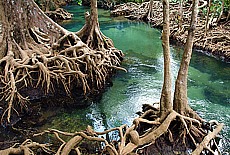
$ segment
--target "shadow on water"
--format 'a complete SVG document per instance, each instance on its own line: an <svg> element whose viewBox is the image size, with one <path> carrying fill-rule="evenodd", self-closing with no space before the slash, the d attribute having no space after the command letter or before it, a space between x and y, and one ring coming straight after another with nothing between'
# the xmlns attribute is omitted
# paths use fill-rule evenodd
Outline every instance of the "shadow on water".
<svg viewBox="0 0 230 155"><path fill-rule="evenodd" d="M109 11L99 10L99 19L102 32L113 40L116 47L124 52L126 56L122 66L128 70L128 74L120 71L113 79L113 86L108 88L99 101L94 102L88 107L84 109L75 109L70 112L66 111L51 119L51 121L41 128L55 128L67 131L72 131L85 129L87 125L92 125L96 131L100 131L126 123L130 125L136 116L136 112L141 110L141 104L159 102L163 78L163 59L161 42L160 37L161 34L159 30L153 29L148 25L143 23L130 21L120 17L114 18L109 18ZM228 153L230 146L229 142L230 136L230 79L230 65L216 60L215 58L208 57L202 53L194 52L192 58L189 71L188 90L189 103L202 117L208 120L214 119L226 124L222 133L223 139L223 150ZM68 6L65 9L74 14L73 20L61 24L70 31L78 31L84 24L84 13L88 8L76 6ZM172 73L174 82L176 77L182 55L182 51L181 47L171 46L172 53L171 60Z"/></svg>

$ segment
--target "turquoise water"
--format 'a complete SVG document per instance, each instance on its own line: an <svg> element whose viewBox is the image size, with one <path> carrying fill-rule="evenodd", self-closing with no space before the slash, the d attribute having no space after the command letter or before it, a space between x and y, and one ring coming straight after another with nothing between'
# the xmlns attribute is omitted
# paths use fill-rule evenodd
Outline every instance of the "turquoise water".
<svg viewBox="0 0 230 155"><path fill-rule="evenodd" d="M99 19L102 32L113 40L116 47L124 52L125 58L122 66L128 70L128 74L119 70L113 81L113 86L107 89L98 103L94 102L88 107L84 109L76 110L65 112L54 118L46 127L59 129L69 131L74 131L84 129L88 124L93 126L95 130L100 131L126 123L130 125L135 117L137 117L136 112L141 110L141 104L159 102L163 78L163 59L161 42L160 38L161 34L159 30L151 28L148 24L130 21L120 17L114 18L109 18L109 11L99 10ZM189 71L188 90L189 103L202 117L208 120L214 119L226 124L222 133L223 138L223 148L226 153L230 148L229 142L230 134L230 74L230 65L207 56L202 53L194 52L192 58ZM88 8L76 6L67 6L65 9L74 14L73 20L61 24L70 31L77 31L84 25L84 13ZM174 84L182 55L182 47L171 46L171 62L173 81Z"/></svg>

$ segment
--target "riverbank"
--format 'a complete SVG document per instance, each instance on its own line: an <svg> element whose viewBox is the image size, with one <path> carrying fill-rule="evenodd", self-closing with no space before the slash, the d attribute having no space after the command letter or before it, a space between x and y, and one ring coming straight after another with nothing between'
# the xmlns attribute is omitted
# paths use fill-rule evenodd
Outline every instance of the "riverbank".
<svg viewBox="0 0 230 155"><path fill-rule="evenodd" d="M100 10L99 18L104 16L100 25L103 33L112 38L116 46L126 53L125 61L121 64L128 70L128 73L119 72L115 79L113 79L113 87L108 88L99 101L84 109L71 108L70 111L60 114L55 118L49 118L49 121L43 129L52 128L63 130L70 132L80 131L80 126L86 125L82 129L85 129L87 125L92 125L95 130L100 131L125 124L131 124L136 116L135 113L140 110L142 104L157 102L160 95L162 84L161 86L162 76L162 53L160 36L160 32L155 29L151 29L147 24L140 22L135 22L115 20L109 18L109 12L107 15L107 11ZM198 110L204 118L208 120L213 119L224 122L226 125L223 136L228 140L229 122L229 110L228 101L225 100L229 98L228 88L230 86L228 81L229 73L229 65L218 61L214 59L195 52L193 55L194 59L191 61L189 92L189 97L192 101L193 108ZM71 6L66 9L72 13L75 12L75 16L79 19L74 19L64 26L65 28L74 29L76 30L80 23L84 24L84 19L79 14L84 15L85 10ZM180 53L176 47L172 47L173 49L172 59L173 65L173 75L176 75L177 68L176 67L179 61ZM159 145L164 147L164 150L169 149L160 143ZM226 95L225 97L218 95L222 95L224 90ZM225 146L229 144L228 141L224 141ZM145 38L140 43L139 38ZM51 112L57 111L53 107ZM2 136L6 136L5 132ZM226 151L229 147L225 147ZM3 142L7 140L4 138Z"/></svg>
<svg viewBox="0 0 230 155"><path fill-rule="evenodd" d="M230 63L230 21L224 17L220 18L220 20L217 24L217 18L213 17L206 19L206 14L200 11L198 17L198 23L196 29L195 37L194 42L194 49L215 57L225 62ZM145 2L141 4L132 3L128 3L115 6L115 10L111 11L111 15L116 16L124 16L129 19L134 20L141 20L150 23L154 28L158 28L162 29L163 23L163 10L162 12L163 7L161 2L157 1L153 1L151 5L150 2ZM180 8L179 4L175 3L170 3L170 37L172 43L180 44L184 45L186 41L190 19L191 11L190 9L192 4L188 3L184 4L182 8L182 13L183 13L182 17L178 14ZM200 3L199 9L206 7L207 3ZM208 20L207 27L206 24ZM152 6L152 9L149 7Z"/></svg>

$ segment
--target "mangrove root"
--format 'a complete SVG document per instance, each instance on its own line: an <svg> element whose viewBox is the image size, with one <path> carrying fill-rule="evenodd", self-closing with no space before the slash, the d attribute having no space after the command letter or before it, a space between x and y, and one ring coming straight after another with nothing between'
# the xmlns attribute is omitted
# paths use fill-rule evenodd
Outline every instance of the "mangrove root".
<svg viewBox="0 0 230 155"><path fill-rule="evenodd" d="M23 110L27 110L29 106L29 97L24 91L30 89L38 89L44 92L43 94L54 93L56 89L63 88L66 95L71 97L71 93L76 89L81 88L83 93L86 95L100 89L104 88L107 79L113 74L114 70L118 69L125 70L119 66L123 55L121 51L115 48L108 38L103 35L104 44L107 44L108 39L108 46L94 49L87 45L95 40L89 40L86 45L75 33L68 31L57 24L45 15L33 1L27 0L25 1L18 1L15 5L13 1L7 1L0 5L7 5L3 7L5 15L4 16L5 21L2 21L2 35L3 37L1 45L5 44L8 46L0 46L2 51L6 53L0 60L1 68L0 81L0 89L1 105L4 110L2 114L1 123L11 123L11 115L14 113L19 115L19 109ZM97 30L98 37L101 37L101 32ZM10 18L8 14L12 14L14 18ZM26 7L21 11L21 7Z"/></svg>
<svg viewBox="0 0 230 155"><path fill-rule="evenodd" d="M218 20L219 16L211 16L209 19L209 16L201 11L200 11L198 15L198 19L197 28L194 40L195 40L194 45L195 48L207 51L216 56L226 61L230 61L230 27L230 21L226 19L225 21L223 18L222 22ZM150 23L153 27L162 28L163 24L163 9L162 2L158 1L151 1L140 4L127 3L115 6L115 10L111 11L111 15L117 16L120 15L125 15L128 19L139 20L143 20ZM191 13L191 4L192 6L191 0L187 2L182 4L178 3L170 2L170 37L173 41L177 40L179 43L185 44L188 33L189 26ZM208 9L210 5L207 5L207 1L200 0L199 9Z"/></svg>
<svg viewBox="0 0 230 155"><path fill-rule="evenodd" d="M34 135L34 137L41 136L45 134L53 134L60 143L58 148L54 152L61 155L68 154L71 150L75 150L79 154L83 153L84 151L83 145L80 145L84 142L94 142L98 143L98 148L94 151L98 153L102 153L114 155L125 155L131 153L138 153L142 150L154 144L158 138L163 137L169 136L170 141L175 144L178 139L183 139L184 146L185 145L193 150L194 150L193 155L199 153L204 150L212 152L215 152L217 147L212 147L214 145L216 146L215 138L224 125L217 122L213 123L205 122L200 122L199 120L181 115L175 111L171 111L169 115L161 122L158 121L161 120L157 117L154 120L152 116L158 115L160 113L155 109L148 109L139 117L135 119L130 127L124 125L101 132L97 132L93 130L89 125L85 131L71 133L58 130L54 129L49 129L42 132ZM105 139L104 136L105 135L115 131L118 133L119 139ZM53 151L52 145L46 146L41 145L40 143L39 147L43 147L46 151L51 149L51 147ZM178 126L175 127L176 124L181 124L179 129L183 129L178 133L170 131L178 130ZM205 123L211 125L213 130L211 133L209 126L208 128L204 126ZM10 150L14 148L10 148L5 150L0 151L0 153L7 152L7 150ZM139 130L144 128L146 130ZM20 149L20 147L16 148L15 149ZM214 141L211 144L210 141ZM34 142L30 144L36 144Z"/></svg>

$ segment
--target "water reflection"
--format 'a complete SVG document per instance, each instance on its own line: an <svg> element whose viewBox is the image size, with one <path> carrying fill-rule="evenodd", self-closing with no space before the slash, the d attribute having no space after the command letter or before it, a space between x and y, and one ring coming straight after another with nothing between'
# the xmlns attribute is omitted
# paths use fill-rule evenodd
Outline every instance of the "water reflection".
<svg viewBox="0 0 230 155"><path fill-rule="evenodd" d="M114 43L117 48L122 49L126 56L122 65L128 70L129 73L119 72L113 80L113 86L109 88L103 95L101 100L97 103L95 101L92 105L85 109L81 110L76 109L70 113L66 112L62 114L57 118L54 118L52 122L46 126L62 129L63 125L65 130L75 130L84 129L88 124L93 126L95 130L100 131L126 123L130 125L133 119L138 115L134 114L141 109L142 104L158 102L159 101L163 78L163 59L160 35L160 30L152 29L149 25L137 22L131 22L119 17L120 18L109 18L108 11L99 10L99 14L104 14L99 16L101 29L103 33L113 39ZM230 126L230 103L230 65L216 60L201 53L194 52L193 54L189 71L188 88L189 103L204 118L208 120L214 119L226 124L222 134L225 138L223 144L226 151L229 150ZM63 26L72 31L76 31L81 28L84 23L83 16L86 8L81 8L74 6L68 6L67 10L74 14L74 19L68 23L64 23ZM182 51L181 47L177 47L171 46L172 56L172 60L171 64L172 68L173 80L174 82L176 77L182 55Z"/></svg>

